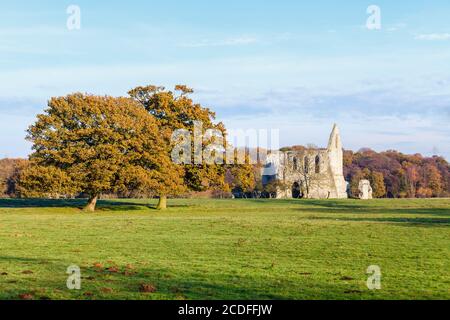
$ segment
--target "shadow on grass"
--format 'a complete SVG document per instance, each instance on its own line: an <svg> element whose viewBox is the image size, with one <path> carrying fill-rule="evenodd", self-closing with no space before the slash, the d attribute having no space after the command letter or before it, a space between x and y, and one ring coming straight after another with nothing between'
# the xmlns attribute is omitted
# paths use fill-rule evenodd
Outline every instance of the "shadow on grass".
<svg viewBox="0 0 450 320"><path fill-rule="evenodd" d="M39 199L0 199L0 208L36 208L45 207L49 208L58 207L56 208L63 207L72 207L76 208L78 207L82 207L86 205L87 201L83 199L65 200L67 199L61 200Z"/></svg>
<svg viewBox="0 0 450 320"><path fill-rule="evenodd" d="M344 206L334 207L324 206L322 202L316 207L310 207L298 208L295 210L307 214L316 213L324 216L306 217L306 219L315 220L333 220L355 222L367 222L390 223L402 224L408 226L416 226L418 225L438 227L446 227L450 226L450 209L446 208L414 208L376 207L360 207ZM330 215L331 214L336 214L336 216ZM387 217L387 215L392 217Z"/></svg>
<svg viewBox="0 0 450 320"><path fill-rule="evenodd" d="M401 223L413 225L446 226L450 226L450 207L428 207L430 208L414 206L418 203L411 204L406 198L403 203L395 202L390 202L385 199L379 201L375 200L371 201L349 200L314 200L290 199L272 200L268 199L260 200L251 199L250 201L262 203L277 203L286 205L295 206L294 210L307 214L313 213L327 215L324 217L307 217L304 219L315 219L347 221L378 222ZM418 217L409 217L401 218L405 215L418 215ZM381 215L395 215L400 217L384 217ZM344 215L349 215L348 217L334 216L329 214ZM380 217L368 217L365 215L380 215ZM405 207L405 205L411 205L411 207ZM414 201L421 201L416 199Z"/></svg>
<svg viewBox="0 0 450 320"><path fill-rule="evenodd" d="M366 218L337 217L329 216L326 217L308 217L307 220L327 220L355 222L368 222L389 223L393 223L409 225L414 226L422 225L427 226L433 226L450 227L450 218L391 218L387 217L373 218L366 217Z"/></svg>
<svg viewBox="0 0 450 320"><path fill-rule="evenodd" d="M54 262L58 260L50 259L41 259L37 258L21 257L4 256L0 256L0 262L9 262L22 263L26 263L45 264L50 263L50 261L53 261Z"/></svg>
<svg viewBox="0 0 450 320"><path fill-rule="evenodd" d="M403 215L407 214L414 215L434 215L442 217L447 215L450 219L450 209L444 208L403 208L381 207L348 208L337 207L329 208L316 208L305 207L295 209L298 211L313 213L323 213L327 214L331 213L344 214L396 214Z"/></svg>
<svg viewBox="0 0 450 320"><path fill-rule="evenodd" d="M87 203L87 199L0 199L0 208L74 208L83 209ZM129 200L124 199L110 200L104 200L97 201L97 207L98 211L128 211L148 209L151 210L156 210L156 200L151 199L139 201L131 199ZM169 199L168 208L183 208L196 207L196 205L188 205L172 204Z"/></svg>
<svg viewBox="0 0 450 320"><path fill-rule="evenodd" d="M60 199L56 200L50 199L0 199L0 208L74 208L83 209L87 203L87 199ZM97 204L97 209L100 211L116 211L141 210L145 208L151 209L154 207L149 203L128 201L112 200L99 200Z"/></svg>
<svg viewBox="0 0 450 320"><path fill-rule="evenodd" d="M79 299L83 300L100 299L172 299L176 300L195 299L233 299L282 300L298 298L300 292L303 298L317 299L326 298L359 299L363 296L369 298L371 293L360 291L362 282L347 283L343 282L329 283L318 280L300 288L301 284L296 281L283 279L283 275L273 278L273 274L255 276L235 275L231 276L224 272L209 273L208 275L199 273L191 274L182 273L174 274L174 270L165 269L156 267L147 267L128 269L127 267L113 264L106 264L99 268L81 265L81 290L68 290L66 286L68 264L61 260L0 256L0 262L21 264L18 272L12 273L7 269L8 275L3 277L5 285L0 293L0 299L19 300L19 295L27 293L33 295L33 299ZM154 288L152 293L141 292L142 285L148 285ZM33 274L25 274L21 272L21 268L28 270ZM28 280L33 277L33 283ZM112 266L114 272L109 271Z"/></svg>

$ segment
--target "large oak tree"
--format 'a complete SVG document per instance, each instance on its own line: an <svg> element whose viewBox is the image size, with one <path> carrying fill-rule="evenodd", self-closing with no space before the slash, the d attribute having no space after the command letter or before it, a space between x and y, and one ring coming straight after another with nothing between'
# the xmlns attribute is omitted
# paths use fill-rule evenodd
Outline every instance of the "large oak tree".
<svg viewBox="0 0 450 320"><path fill-rule="evenodd" d="M89 199L86 209L94 212L97 200L102 193L123 191L128 189L161 192L168 194L179 192L182 187L182 171L174 165L166 151L167 147L166 142L161 135L156 119L139 104L129 98L116 98L105 96L96 96L77 93L62 97L52 98L49 102L44 114L39 115L36 123L28 129L28 138L33 144L33 153L30 158L33 164L23 175L22 188L25 193L27 188L34 189L27 194L39 196L37 189L43 191L39 194L48 195L49 187L62 186L60 192L80 192L87 195ZM41 179L37 186L35 177L39 176L39 172L44 172L46 179Z"/></svg>
<svg viewBox="0 0 450 320"><path fill-rule="evenodd" d="M222 132L223 136L227 135L223 123L215 123L215 113L199 104L193 102L189 95L193 93L192 89L183 85L176 85L174 92L165 89L164 87L149 85L150 86L138 87L129 91L129 95L136 101L142 105L149 113L157 119L161 132L161 136L166 140L169 147L166 151L169 155L173 147L170 142L173 132L178 129L188 130L192 134L193 134L196 121L202 123L202 135L209 129L213 129ZM189 190L195 191L214 190L222 190L226 187L225 178L225 165L207 164L203 163L201 164L189 164L182 167L184 171L184 183ZM167 195L161 192L159 208L164 209L166 201ZM211 141L202 139L202 151Z"/></svg>

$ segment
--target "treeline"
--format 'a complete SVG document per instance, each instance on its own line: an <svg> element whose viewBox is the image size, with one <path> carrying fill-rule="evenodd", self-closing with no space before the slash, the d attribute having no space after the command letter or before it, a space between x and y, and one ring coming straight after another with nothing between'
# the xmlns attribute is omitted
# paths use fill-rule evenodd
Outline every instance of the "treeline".
<svg viewBox="0 0 450 320"><path fill-rule="evenodd" d="M216 198L232 198L235 194L240 197L262 197L263 192L269 192L269 187L263 188L259 177L260 171L260 166L254 166L247 164L243 165L229 166L224 168L223 182L217 185L209 185L203 180L203 188L199 187L191 189L186 189L184 193L179 193L176 197L185 198L193 197ZM24 198L29 197L23 191L20 178L32 167L32 161L20 158L14 159L6 158L0 160L0 198ZM127 192L114 192L113 190L105 191L102 195L103 198L151 198L158 195L154 192L147 192L137 189L130 188ZM64 194L57 192L43 195L36 193L36 197L44 196L48 198L56 198L68 197L75 198L79 197L83 198L87 195L82 193L68 194ZM42 170L39 172L42 180L55 181L55 179L48 176ZM48 182L44 182L42 187L45 189ZM54 189L59 191L59 188Z"/></svg>
<svg viewBox="0 0 450 320"><path fill-rule="evenodd" d="M217 137L209 136L208 132L219 132L223 138L227 136L224 124L215 121L215 113L188 98L193 90L183 85L177 85L173 91L151 85L132 89L125 97L100 96L78 93L51 98L46 109L27 130L27 140L32 143L32 152L28 160L16 160L6 159L1 162L2 195L26 198L69 198L82 197L88 200L85 210L94 212L98 198L105 196L159 198L158 209L166 209L168 198L181 196L195 192L213 192L217 194L230 193L232 189L252 190L255 180L253 168L248 161L237 165L228 165L215 159L220 157L220 152L210 146ZM202 124L200 146L196 145L202 159L207 156L213 161L185 165L176 161L179 155L174 154L174 145L178 144L175 133L180 132L195 136L197 122ZM198 158L199 154L186 150L187 157Z"/></svg>
<svg viewBox="0 0 450 320"><path fill-rule="evenodd" d="M0 159L0 197L17 197L17 191L18 181L20 173L29 163L29 161L25 159Z"/></svg>
<svg viewBox="0 0 450 320"><path fill-rule="evenodd" d="M359 181L364 178L370 180L375 198L417 198L450 197L450 165L444 158L436 156L432 157L424 157L420 154L408 155L395 151L389 151L378 153L369 149L363 149L357 152L346 150L344 154L344 175L349 182L351 195L357 197ZM261 166L242 165L234 168L231 166L224 169L222 183L211 187L205 183L202 189L198 187L177 196L181 197L205 197L228 198L234 196L251 198L270 197L271 194L276 192L274 185L262 186L260 173ZM1 159L0 164L0 197L21 197L19 182L21 171L30 166L30 161L25 159ZM123 193L108 192L102 196L125 198L130 197L138 198L155 196L155 194L149 194L137 189ZM82 193L75 196L83 196Z"/></svg>
<svg viewBox="0 0 450 320"><path fill-rule="evenodd" d="M431 157L425 157L419 154L412 155L408 155L392 150L378 153L369 149L362 149L358 152L344 151L344 173L346 180L350 182L350 190L353 195L358 195L358 184L361 179L366 179L370 180L373 190L374 197L381 198L385 197L390 198L415 198L450 197L450 164L442 157L437 156Z"/></svg>
<svg viewBox="0 0 450 320"><path fill-rule="evenodd" d="M199 193L217 197L269 197L277 191L277 184L261 185L261 165L252 166L249 153L244 161L237 161L238 153L235 148L234 161L229 161L234 155L227 152L227 159L223 159L222 147L232 151L233 147L227 143L227 132L223 123L216 122L214 112L194 102L189 96L194 91L185 85L177 85L172 92L162 87L150 85L133 89L124 97L99 96L77 93L50 99L45 110L27 130L27 140L32 143L32 152L28 160L20 159L0 159L0 196L28 198L88 198L86 210L94 212L98 198L106 196L159 198L158 209L166 209L168 198L186 196ZM395 151L379 153L367 149L354 153L346 150L344 160L346 177L352 194L356 195L360 179L370 179L376 197L447 197L450 193L450 165L441 157L426 158L419 155L405 155ZM188 159L207 158L213 162L178 162L177 147L177 131L194 137L194 142L183 143ZM202 123L201 139L196 142L196 123ZM221 139L220 149L214 143ZM220 133L220 138L207 132Z"/></svg>

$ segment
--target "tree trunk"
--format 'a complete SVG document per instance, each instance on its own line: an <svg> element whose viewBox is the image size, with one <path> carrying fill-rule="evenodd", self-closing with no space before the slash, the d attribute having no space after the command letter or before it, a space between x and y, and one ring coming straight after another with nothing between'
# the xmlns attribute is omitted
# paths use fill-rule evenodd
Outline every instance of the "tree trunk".
<svg viewBox="0 0 450 320"><path fill-rule="evenodd" d="M98 195L94 195L89 198L88 203L85 208L85 211L92 212L94 212L96 207L96 204L98 199Z"/></svg>
<svg viewBox="0 0 450 320"><path fill-rule="evenodd" d="M159 210L166 210L167 208L167 196L163 195L162 195L159 197L159 201L156 209Z"/></svg>

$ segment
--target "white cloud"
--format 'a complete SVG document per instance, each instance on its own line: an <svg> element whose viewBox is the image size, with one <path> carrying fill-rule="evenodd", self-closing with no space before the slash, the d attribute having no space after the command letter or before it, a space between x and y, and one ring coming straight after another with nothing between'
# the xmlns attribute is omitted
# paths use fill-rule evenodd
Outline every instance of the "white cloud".
<svg viewBox="0 0 450 320"><path fill-rule="evenodd" d="M405 23L396 23L391 25L390 24L387 28L388 33L389 32L393 32L405 29L408 25Z"/></svg>
<svg viewBox="0 0 450 320"><path fill-rule="evenodd" d="M450 40L450 33L433 33L431 34L421 34L416 36L415 39L417 40L436 41L443 41Z"/></svg>

